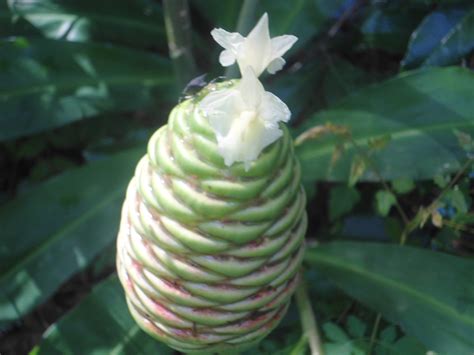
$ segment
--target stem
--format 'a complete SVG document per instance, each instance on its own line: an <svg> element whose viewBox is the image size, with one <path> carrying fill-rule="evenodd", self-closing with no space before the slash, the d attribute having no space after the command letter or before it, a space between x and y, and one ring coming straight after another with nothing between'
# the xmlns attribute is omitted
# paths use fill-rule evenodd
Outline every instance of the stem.
<svg viewBox="0 0 474 355"><path fill-rule="evenodd" d="M301 322L303 330L303 335L307 337L311 353L311 355L322 355L324 354L322 349L320 336L318 330L316 320L313 312L304 281L301 281L296 291L295 295L300 315Z"/></svg>
<svg viewBox="0 0 474 355"><path fill-rule="evenodd" d="M427 211L431 214L435 208L438 202L447 192L450 189L454 186L466 171L474 161L474 158L470 158L461 168L450 182L442 191L432 203L427 207ZM416 223L416 215L415 218L410 221L406 226L401 236L400 245L404 245L409 234L419 226Z"/></svg>
<svg viewBox="0 0 474 355"><path fill-rule="evenodd" d="M192 51L192 41L191 24L188 4L186 0L163 0L164 14L164 18L170 56L172 60L177 80L178 87L183 88L195 75L196 67Z"/></svg>
<svg viewBox="0 0 474 355"><path fill-rule="evenodd" d="M395 206L403 221L406 227L410 221L403 209L398 201L397 196L386 182L382 175L376 166L372 161L366 152L362 149L359 146L351 135L350 140L355 149L361 154L363 155L366 161L379 180L379 181L387 192L391 193L395 198Z"/></svg>
<svg viewBox="0 0 474 355"><path fill-rule="evenodd" d="M371 334L370 341L369 349L368 354L371 355L373 352L373 350L377 336L380 324L382 317L381 313L378 313L375 320L373 329Z"/></svg>
<svg viewBox="0 0 474 355"><path fill-rule="evenodd" d="M240 10L236 30L236 32L243 34L244 33L248 33L251 29L254 23L256 8L258 4L258 0L244 0L243 4ZM226 78L233 78L238 76L239 71L237 65L232 65L226 69L225 74Z"/></svg>
<svg viewBox="0 0 474 355"><path fill-rule="evenodd" d="M474 161L474 158L469 158L467 161L461 168L450 182L442 191L436 199L432 202L428 208L430 211L435 208L435 207L437 203L447 192L450 189L454 186L466 171Z"/></svg>

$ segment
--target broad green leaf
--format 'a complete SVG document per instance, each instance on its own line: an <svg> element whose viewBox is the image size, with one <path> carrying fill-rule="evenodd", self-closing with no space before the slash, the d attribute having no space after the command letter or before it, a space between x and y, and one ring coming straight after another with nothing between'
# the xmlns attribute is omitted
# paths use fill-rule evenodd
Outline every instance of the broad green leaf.
<svg viewBox="0 0 474 355"><path fill-rule="evenodd" d="M471 354L474 347L474 279L474 260L471 260L412 247L372 243L336 242L309 249L306 255L306 261L339 286L347 293L370 308L382 313L387 319L400 325L407 334L415 336L430 349L442 353L464 355Z"/></svg>
<svg viewBox="0 0 474 355"><path fill-rule="evenodd" d="M124 196L126 184L133 175L134 167L144 149L132 149L107 159L94 162L80 168L69 171L25 192L10 202L0 207L0 232L2 242L0 246L0 326L12 321L25 314L44 301L67 279L76 272L84 267L102 250L114 240L118 228L120 208Z"/></svg>
<svg viewBox="0 0 474 355"><path fill-rule="evenodd" d="M112 3L106 1L84 0L78 1L56 0L8 0L9 6L11 11L16 17L15 21L23 20L28 22L44 36L53 39L73 41L103 41L141 48L148 46L157 47L162 49L166 48L166 43L162 11L158 3L151 0L123 0Z"/></svg>
<svg viewBox="0 0 474 355"><path fill-rule="evenodd" d="M429 56L423 63L424 66L438 66L458 63L462 58L470 53L474 48L474 8L471 8L466 14L442 39L437 47L433 50Z"/></svg>
<svg viewBox="0 0 474 355"><path fill-rule="evenodd" d="M466 69L453 67L451 68L434 68L404 73L380 84L363 89L332 106L331 110L323 111L315 115L304 124L301 131L317 125L323 125L328 122L346 127L351 133L357 148L343 137L334 135L307 141L297 147L296 151L302 165L302 179L307 184L321 179L341 181L347 181L353 159L362 150L369 154L370 163L360 180L371 181L379 181L373 170L375 166L383 178L391 180L401 177L415 179L429 179L436 175L443 175L458 170L466 159L465 153L459 145L453 130L457 129L470 134L474 133L474 90L474 73ZM391 138L383 149L369 150L370 141L390 134ZM346 143L345 153L332 165L331 160L334 149L342 142Z"/></svg>
<svg viewBox="0 0 474 355"><path fill-rule="evenodd" d="M448 32L465 16L466 12L465 10L458 8L442 8L432 12L426 16L411 35L406 54L400 65L405 68L412 68L421 64L440 43Z"/></svg>
<svg viewBox="0 0 474 355"><path fill-rule="evenodd" d="M13 40L0 42L0 141L43 131L104 112L132 110L149 106L158 98L160 103L169 99L173 80L170 62L150 53L100 44L45 40L36 39L17 42Z"/></svg>
<svg viewBox="0 0 474 355"><path fill-rule="evenodd" d="M174 354L174 350L155 340L141 330L129 314L124 294L117 277L113 275L101 283L73 310L48 329L45 333L36 353L38 355L73 354L77 353L98 355L105 354L115 354L146 355L150 354L169 355Z"/></svg>

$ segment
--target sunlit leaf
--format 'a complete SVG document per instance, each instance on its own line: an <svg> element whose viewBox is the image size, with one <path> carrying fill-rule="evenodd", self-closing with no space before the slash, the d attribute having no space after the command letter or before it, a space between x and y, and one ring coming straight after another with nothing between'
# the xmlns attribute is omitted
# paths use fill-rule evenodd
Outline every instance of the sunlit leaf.
<svg viewBox="0 0 474 355"><path fill-rule="evenodd" d="M465 14L465 10L458 8L450 8L444 9L436 10L427 15L411 35L407 50L404 58L401 63L401 66L407 68L412 68L417 66L423 62L440 43L445 35L460 21Z"/></svg>
<svg viewBox="0 0 474 355"><path fill-rule="evenodd" d="M7 324L25 314L37 305L43 302L70 276L87 265L99 252L114 240L118 228L120 207L124 196L126 184L133 174L133 169L144 149L134 149L101 161L97 161L54 178L24 193L12 201L0 207L1 244L0 253L0 326Z"/></svg>
<svg viewBox="0 0 474 355"><path fill-rule="evenodd" d="M123 0L112 3L104 1L84 0L78 1L56 0L8 0L10 10L16 17L16 21L23 20L29 23L47 38L72 41L105 41L140 48L147 46L157 47L162 49L166 48L164 24L161 8L157 2L150 0Z"/></svg>
<svg viewBox="0 0 474 355"><path fill-rule="evenodd" d="M145 355L149 354L170 355L175 352L165 345L153 339L141 330L129 314L124 294L117 277L113 276L94 288L90 295L75 309L49 328L43 336L43 339L36 351L37 355L73 354L79 351L83 354L128 354Z"/></svg>
<svg viewBox="0 0 474 355"><path fill-rule="evenodd" d="M466 14L441 40L439 44L422 64L425 66L448 65L458 63L465 56L469 54L474 48L474 8L469 11Z"/></svg>
<svg viewBox="0 0 474 355"><path fill-rule="evenodd" d="M367 306L381 313L389 320L400 325L406 333L417 338L429 348L437 352L449 354L471 354L474 347L474 306L474 275L471 271L474 267L474 260L466 259L411 247L372 243L361 243L339 242L324 245L310 249L306 256L306 261L333 281L347 293Z"/></svg>
<svg viewBox="0 0 474 355"><path fill-rule="evenodd" d="M173 80L170 62L151 53L99 44L45 40L27 40L23 45L14 40L3 41L0 46L0 141L43 131L105 112L131 110L151 105L158 98L160 103L169 100L170 95L177 95L170 90Z"/></svg>
<svg viewBox="0 0 474 355"><path fill-rule="evenodd" d="M343 181L347 181L354 157L362 151L369 151L368 142L378 137L390 135L391 139L383 149L371 153L370 158L371 163L360 180L379 181L375 168L384 179L408 178L415 179L429 179L436 175L450 173L459 169L466 159L466 154L459 145L453 130L457 129L470 134L474 134L474 90L474 72L465 69L464 68L435 68L405 73L383 83L363 89L340 102L327 111L323 111L313 116L300 130L303 131L317 125L330 123L347 127L352 133L353 142L336 135L322 137L312 140L307 140L296 148L303 170L302 179L308 183L323 179ZM346 142L345 153L331 166L331 158L335 145Z"/></svg>

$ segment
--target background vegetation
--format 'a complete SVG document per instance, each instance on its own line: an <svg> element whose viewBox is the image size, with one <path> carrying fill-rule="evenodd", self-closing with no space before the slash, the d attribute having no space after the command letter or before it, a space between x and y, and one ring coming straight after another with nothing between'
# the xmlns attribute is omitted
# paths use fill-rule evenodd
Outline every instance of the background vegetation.
<svg viewBox="0 0 474 355"><path fill-rule="evenodd" d="M470 0L345 0L245 1L247 17L238 18L243 1L189 0L194 64L176 74L168 54L163 8L159 0L82 1L63 0L0 0L0 354L73 354L173 354L172 350L148 337L131 321L114 269L114 244L126 185L151 133L166 122L168 112L177 102L184 83L195 74L208 73L208 81L223 74L217 60L220 49L208 34L215 26L230 30L252 24L265 10L269 15L272 35L295 34L299 39L283 72L264 78L269 89L286 101L293 113L291 124L303 170L310 220L305 279L326 354L425 354L429 349L441 354L472 354L474 350L474 215L473 211L474 147L474 6ZM309 354L308 341L317 334L301 324L295 304L281 325L252 354Z"/></svg>

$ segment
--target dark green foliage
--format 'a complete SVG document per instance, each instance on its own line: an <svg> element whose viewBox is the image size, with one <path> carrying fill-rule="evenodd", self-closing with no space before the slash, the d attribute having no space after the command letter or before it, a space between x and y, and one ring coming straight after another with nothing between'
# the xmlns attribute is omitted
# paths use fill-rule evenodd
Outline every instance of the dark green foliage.
<svg viewBox="0 0 474 355"><path fill-rule="evenodd" d="M302 169L302 179L307 190L309 225L305 278L326 354L420 355L432 351L441 354L472 355L474 327L474 217L473 213L474 179L474 6L468 0L367 1L346 0L257 0L252 24L265 12L269 13L271 35L294 34L300 39L286 57L286 69L274 76L262 76L266 88L286 102L293 113L290 123ZM91 1L45 0L13 0L0 3L0 353L23 353L25 346L35 354L152 354L173 354L170 349L146 336L131 319L115 274L96 286L73 311L59 305L65 292L54 293L87 272L111 274L114 267L114 245L125 188L152 132L165 123L170 109L179 99L168 51L160 0ZM224 72L216 60L220 49L208 33L215 26L235 31L242 1L190 0L194 52L200 75L208 71L208 81ZM308 340L301 326L296 305L292 305L281 325L257 347L245 354L309 355ZM44 317L51 304L61 309L62 319ZM86 291L75 291L76 300Z"/></svg>

